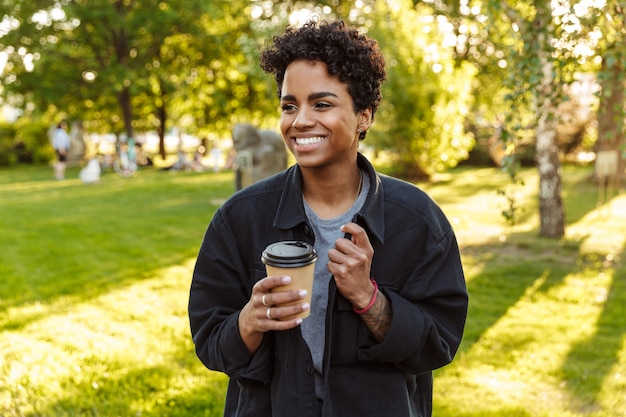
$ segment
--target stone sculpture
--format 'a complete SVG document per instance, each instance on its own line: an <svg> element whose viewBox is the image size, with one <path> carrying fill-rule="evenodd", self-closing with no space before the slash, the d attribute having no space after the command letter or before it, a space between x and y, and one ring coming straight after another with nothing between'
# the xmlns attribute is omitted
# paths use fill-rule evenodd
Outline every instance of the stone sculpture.
<svg viewBox="0 0 626 417"><path fill-rule="evenodd" d="M237 153L236 164L236 189L238 190L287 168L287 150L280 134L271 130L260 130L248 123L241 123L235 125L232 130L233 145Z"/></svg>

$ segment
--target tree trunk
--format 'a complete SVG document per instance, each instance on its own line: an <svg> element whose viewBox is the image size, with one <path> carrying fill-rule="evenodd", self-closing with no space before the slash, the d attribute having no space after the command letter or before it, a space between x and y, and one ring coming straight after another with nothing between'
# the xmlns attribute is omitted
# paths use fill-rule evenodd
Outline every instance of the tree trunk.
<svg viewBox="0 0 626 417"><path fill-rule="evenodd" d="M626 139L623 133L623 121L624 113L621 107L623 106L625 94L624 78L623 74L624 68L623 62L618 59L609 65L608 60L604 60L602 68L603 77L600 77L602 91L597 115L598 129L598 141L596 142L595 151L614 151L618 153L618 163L616 176L618 183L626 177L625 172L625 160L622 156L622 152L626 149Z"/></svg>
<svg viewBox="0 0 626 417"><path fill-rule="evenodd" d="M158 130L157 128L159 139L159 152L160 156L163 161L165 160L167 156L165 146L165 131L167 115L164 100L161 105L157 107L157 112L159 123Z"/></svg>
<svg viewBox="0 0 626 417"><path fill-rule="evenodd" d="M559 154L557 143L557 122L554 116L556 112L556 106L551 97L555 87L554 72L554 66L550 58L547 46L550 42L545 42L547 37L543 34L544 47L539 48L538 54L542 65L542 79L536 94L538 121L536 129L537 149L537 161L539 173L539 187L540 235L552 238L558 238L564 236L565 222L565 215L561 195L561 178Z"/></svg>
<svg viewBox="0 0 626 417"><path fill-rule="evenodd" d="M132 123L132 110L131 105L130 92L128 87L124 87L121 92L119 98L124 120L125 132L127 136L127 140L134 137L134 133Z"/></svg>
<svg viewBox="0 0 626 417"><path fill-rule="evenodd" d="M560 164L556 139L555 123L552 121L540 120L537 130L537 159L540 182L539 198L540 220L540 236L559 238L564 235L565 222L565 218L561 195L561 185Z"/></svg>

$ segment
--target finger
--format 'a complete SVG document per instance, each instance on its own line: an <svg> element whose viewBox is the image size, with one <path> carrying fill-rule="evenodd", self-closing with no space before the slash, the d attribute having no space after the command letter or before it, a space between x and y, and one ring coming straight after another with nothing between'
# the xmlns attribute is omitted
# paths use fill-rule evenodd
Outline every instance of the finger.
<svg viewBox="0 0 626 417"><path fill-rule="evenodd" d="M262 301L263 306L268 307L269 307L273 304L269 304L266 299L266 298L268 295L268 293L264 293L266 294L263 294L261 299Z"/></svg>
<svg viewBox="0 0 626 417"><path fill-rule="evenodd" d="M284 315L280 307L272 307L256 310L261 313L257 317L261 332L273 331L281 331L293 328L301 324L303 319L297 316L300 312L289 315Z"/></svg>
<svg viewBox="0 0 626 417"><path fill-rule="evenodd" d="M287 303L296 303L306 297L308 293L305 289L292 289L291 290L279 291L274 290L273 292L265 293L255 299L259 300L258 301L258 305L262 305L264 307L274 307L278 305L283 305Z"/></svg>
<svg viewBox="0 0 626 417"><path fill-rule="evenodd" d="M335 243L335 247L329 250L328 255L329 261L338 264L344 264L349 262L351 256L357 254L358 248L352 243L346 242L345 239L338 239ZM343 242L340 241L343 240Z"/></svg>
<svg viewBox="0 0 626 417"><path fill-rule="evenodd" d="M362 246L366 243L369 244L369 240L366 232L364 228L353 222L351 222L346 224L341 227L341 231L350 237L345 238L351 241L358 246Z"/></svg>
<svg viewBox="0 0 626 417"><path fill-rule="evenodd" d="M368 264L368 258L367 254L359 250L353 250L343 252L337 249L331 249L328 254L329 258L328 267L331 273L342 275L357 268L364 266Z"/></svg>
<svg viewBox="0 0 626 417"><path fill-rule="evenodd" d="M373 250L368 242L365 244L358 245L354 242L343 238L340 238L335 241L335 246L328 253L329 259L338 263L344 263L351 258L361 259L363 256L367 257ZM358 239L355 236L354 239Z"/></svg>
<svg viewBox="0 0 626 417"><path fill-rule="evenodd" d="M269 292L276 287L285 285L291 283L291 277L287 276L270 276L262 279L256 282L253 288L253 293L259 294L259 302L262 295Z"/></svg>
<svg viewBox="0 0 626 417"><path fill-rule="evenodd" d="M263 313L266 320L273 321L291 321L295 319L304 312L308 311L310 307L308 303L297 303L297 304L285 306L275 306L266 308Z"/></svg>
<svg viewBox="0 0 626 417"><path fill-rule="evenodd" d="M303 319L298 317L299 318L292 318L288 320L278 320L274 319L270 320L264 318L265 327L265 331L282 331L291 329L296 327L302 323Z"/></svg>

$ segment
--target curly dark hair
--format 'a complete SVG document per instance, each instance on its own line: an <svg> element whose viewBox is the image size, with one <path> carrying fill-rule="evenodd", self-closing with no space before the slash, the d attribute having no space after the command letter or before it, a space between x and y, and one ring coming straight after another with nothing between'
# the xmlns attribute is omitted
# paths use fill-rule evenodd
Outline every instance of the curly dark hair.
<svg viewBox="0 0 626 417"><path fill-rule="evenodd" d="M294 61L303 59L324 62L327 66L330 75L337 75L341 81L347 84L349 93L352 98L355 113L371 107L372 111L372 120L382 97L380 89L382 83L386 80L385 61L376 41L359 33L356 29L347 27L343 21L328 22L324 21L319 23L313 19L300 28L287 27L283 35L273 37L273 45L268 46L260 55L260 66L267 73L273 74L276 80L279 99L282 93L282 84L287 66ZM361 139L365 138L365 132L361 132Z"/></svg>

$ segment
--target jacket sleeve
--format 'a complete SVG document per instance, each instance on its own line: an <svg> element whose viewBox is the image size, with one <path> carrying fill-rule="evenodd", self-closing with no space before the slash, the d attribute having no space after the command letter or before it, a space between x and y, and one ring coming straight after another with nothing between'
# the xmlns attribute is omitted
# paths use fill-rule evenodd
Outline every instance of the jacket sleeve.
<svg viewBox="0 0 626 417"><path fill-rule="evenodd" d="M426 238L429 251L422 254L421 258L401 285L381 279L379 283L380 288L390 302L392 311L392 320L390 328L384 340L380 344L372 343L360 350L359 355L361 359L394 363L398 367L408 373L417 374L434 370L451 362L461 342L468 306L468 296L457 243L453 231L450 229L438 240L432 235ZM392 267L388 272L395 272Z"/></svg>
<svg viewBox="0 0 626 417"><path fill-rule="evenodd" d="M197 354L199 358L207 368L225 373L231 378L246 378L266 382L270 380L272 367L271 356L271 337L267 333L261 346L253 356L249 354L239 332L238 323L239 314L244 305L248 302L255 279L236 243L232 230L224 220L221 210L218 210L208 228L198 254L191 285L188 309L191 331Z"/></svg>

